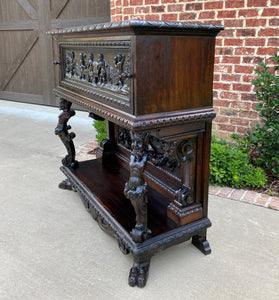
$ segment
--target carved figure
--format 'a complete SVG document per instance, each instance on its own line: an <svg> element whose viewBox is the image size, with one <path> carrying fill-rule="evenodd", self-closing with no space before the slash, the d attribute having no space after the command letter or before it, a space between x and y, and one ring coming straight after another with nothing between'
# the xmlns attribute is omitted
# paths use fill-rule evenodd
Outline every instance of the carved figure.
<svg viewBox="0 0 279 300"><path fill-rule="evenodd" d="M80 54L80 79L85 79L85 76L84 71L86 67L85 58L86 60L86 54L82 52Z"/></svg>
<svg viewBox="0 0 279 300"><path fill-rule="evenodd" d="M108 66L107 62L104 60L104 56L103 54L99 54L98 67L98 76L100 84L106 84L107 82L107 74L106 69Z"/></svg>
<svg viewBox="0 0 279 300"><path fill-rule="evenodd" d="M111 66L109 66L108 71L109 71L108 76L108 81L113 87L115 84L115 75L114 68Z"/></svg>
<svg viewBox="0 0 279 300"><path fill-rule="evenodd" d="M123 55L119 53L119 54L115 56L114 61L115 66L117 71L117 80L116 85L120 85L118 86L122 87L124 86L124 79L123 81L124 75L123 68L125 59L125 55Z"/></svg>
<svg viewBox="0 0 279 300"><path fill-rule="evenodd" d="M94 55L91 51L89 54L88 68L89 72L88 77L88 81L92 83L97 84L98 80L98 64L95 60L94 62Z"/></svg>
<svg viewBox="0 0 279 300"><path fill-rule="evenodd" d="M68 73L72 78L75 75L76 71L76 64L75 55L74 51L70 51L69 53L68 51L68 54L66 58L66 73Z"/></svg>
<svg viewBox="0 0 279 300"><path fill-rule="evenodd" d="M146 143L147 138L146 133L132 133L132 153L130 159L130 176L129 181L125 184L124 193L126 197L130 200L135 210L136 214L136 224L134 228L131 232L131 236L135 242L141 242L145 240L151 233L147 226L147 199L146 195L147 189L147 184L143 178L143 173L147 160L147 154L144 150Z"/></svg>
<svg viewBox="0 0 279 300"><path fill-rule="evenodd" d="M67 54L65 61L66 65L66 70L65 68L66 74L69 73L70 73L71 67L70 62L70 58Z"/></svg>

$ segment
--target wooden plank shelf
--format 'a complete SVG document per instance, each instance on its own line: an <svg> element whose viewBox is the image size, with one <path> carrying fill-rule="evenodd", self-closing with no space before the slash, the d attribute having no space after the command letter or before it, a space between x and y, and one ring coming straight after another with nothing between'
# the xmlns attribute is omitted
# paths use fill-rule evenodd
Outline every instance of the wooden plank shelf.
<svg viewBox="0 0 279 300"><path fill-rule="evenodd" d="M117 221L126 231L128 235L135 225L136 214L130 201L123 194L124 187L129 178L129 171L120 165L112 171L102 166L102 164L96 159L87 161L80 162L77 169L68 168L69 171L86 186L91 193L91 198L93 198L101 204ZM172 229L167 223L166 209L169 204L169 200L150 187L148 187L148 226L152 232L152 236L156 236ZM89 208L87 203L84 205Z"/></svg>

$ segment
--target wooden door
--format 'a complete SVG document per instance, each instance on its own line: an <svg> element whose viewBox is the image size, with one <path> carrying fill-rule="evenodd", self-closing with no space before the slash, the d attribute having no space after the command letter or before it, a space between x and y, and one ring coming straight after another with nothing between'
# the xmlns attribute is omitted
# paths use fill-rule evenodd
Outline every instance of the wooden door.
<svg viewBox="0 0 279 300"><path fill-rule="evenodd" d="M0 0L0 99L4 99L32 103L50 105L56 105L56 100L52 93L55 83L55 77L54 66L52 65L53 57L53 49L52 38L45 33L51 29L105 22L110 20L110 0Z"/></svg>

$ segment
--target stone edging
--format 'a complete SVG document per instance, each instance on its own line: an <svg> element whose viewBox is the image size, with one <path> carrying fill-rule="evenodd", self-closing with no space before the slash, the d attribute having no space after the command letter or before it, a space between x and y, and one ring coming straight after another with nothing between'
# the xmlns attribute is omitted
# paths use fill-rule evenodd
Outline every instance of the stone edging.
<svg viewBox="0 0 279 300"><path fill-rule="evenodd" d="M230 199L248 203L276 210L279 210L279 197L272 196L265 194L247 190L241 189L236 189L227 187L211 186L209 188L209 194L218 196Z"/></svg>

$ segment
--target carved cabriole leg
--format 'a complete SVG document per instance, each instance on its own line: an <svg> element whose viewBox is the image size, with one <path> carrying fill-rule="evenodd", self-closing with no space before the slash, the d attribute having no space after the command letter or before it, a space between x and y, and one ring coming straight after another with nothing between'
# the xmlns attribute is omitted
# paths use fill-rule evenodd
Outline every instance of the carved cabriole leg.
<svg viewBox="0 0 279 300"><path fill-rule="evenodd" d="M130 200L134 208L136 215L136 225L132 230L130 234L135 242L143 242L151 233L147 226L147 184L143 178L143 173L147 160L147 153L145 152L145 148L147 144L148 135L146 132L136 133L132 132L132 151L130 159L130 176L129 181L125 184L124 193L126 197Z"/></svg>
<svg viewBox="0 0 279 300"><path fill-rule="evenodd" d="M72 140L74 139L75 135L76 134L72 132L70 133L67 131L71 129L71 128L67 123L70 118L75 115L75 111L71 109L71 107L72 103L64 99L60 99L59 107L62 112L59 116L58 121L57 127L55 129L55 134L59 136L67 151L67 155L63 158L62 163L65 166L75 168L78 166L78 162L75 159L75 149L74 144ZM60 188L65 189L72 189L70 183L66 180L67 181L62 181L59 185Z"/></svg>

